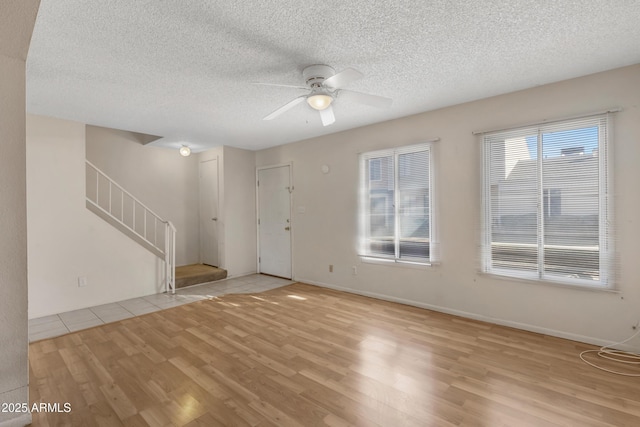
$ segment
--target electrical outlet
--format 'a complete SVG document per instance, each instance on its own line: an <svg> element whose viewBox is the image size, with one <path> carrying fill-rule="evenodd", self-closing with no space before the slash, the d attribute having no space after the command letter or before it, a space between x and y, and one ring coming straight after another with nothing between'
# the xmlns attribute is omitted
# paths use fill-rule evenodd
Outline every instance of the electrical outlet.
<svg viewBox="0 0 640 427"><path fill-rule="evenodd" d="M333 265L329 265L329 272L332 273L333 273Z"/></svg>
<svg viewBox="0 0 640 427"><path fill-rule="evenodd" d="M87 277L85 276L79 276L78 279L78 287L83 287L87 286Z"/></svg>
<svg viewBox="0 0 640 427"><path fill-rule="evenodd" d="M352 266L352 273L353 275L357 275L357 266Z"/></svg>

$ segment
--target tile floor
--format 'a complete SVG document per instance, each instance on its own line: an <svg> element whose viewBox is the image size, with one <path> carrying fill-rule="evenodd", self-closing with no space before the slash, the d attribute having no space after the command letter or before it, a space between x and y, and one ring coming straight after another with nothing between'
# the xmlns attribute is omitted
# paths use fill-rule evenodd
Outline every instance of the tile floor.
<svg viewBox="0 0 640 427"><path fill-rule="evenodd" d="M30 342L62 335L80 330L177 306L230 293L250 293L261 292L294 283L293 281L270 276L256 274L233 278L193 286L176 290L176 294L156 294L122 301L29 320L29 338Z"/></svg>

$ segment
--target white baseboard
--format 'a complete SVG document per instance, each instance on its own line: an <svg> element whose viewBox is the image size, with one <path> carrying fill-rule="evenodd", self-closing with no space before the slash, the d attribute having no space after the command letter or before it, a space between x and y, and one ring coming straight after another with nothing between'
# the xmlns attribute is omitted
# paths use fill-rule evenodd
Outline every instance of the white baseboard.
<svg viewBox="0 0 640 427"><path fill-rule="evenodd" d="M32 423L32 417L31 413L27 412L20 415L20 416L7 420L0 422L0 427L22 427L27 426Z"/></svg>
<svg viewBox="0 0 640 427"><path fill-rule="evenodd" d="M377 293L358 290L302 278L297 278L294 280L304 283L336 290L383 300L417 307L470 319L482 321L495 324L547 335L599 346L607 346L616 344L616 342L604 340L598 338L571 333L503 319L495 318L474 313L457 310L446 307L434 305ZM633 352L638 352L639 348L627 345L622 345L615 348Z"/></svg>

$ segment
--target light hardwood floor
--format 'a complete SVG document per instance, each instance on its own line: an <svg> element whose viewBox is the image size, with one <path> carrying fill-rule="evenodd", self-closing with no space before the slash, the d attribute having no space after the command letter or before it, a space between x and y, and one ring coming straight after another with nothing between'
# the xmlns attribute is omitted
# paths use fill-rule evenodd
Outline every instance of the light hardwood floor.
<svg viewBox="0 0 640 427"><path fill-rule="evenodd" d="M165 310L30 344L30 390L32 402L71 403L71 413L33 413L34 426L229 426L238 425L271 426L359 425L366 426L640 426L640 379L617 376L591 368L579 360L578 353L592 346L302 284L296 284L253 295L229 295Z"/></svg>

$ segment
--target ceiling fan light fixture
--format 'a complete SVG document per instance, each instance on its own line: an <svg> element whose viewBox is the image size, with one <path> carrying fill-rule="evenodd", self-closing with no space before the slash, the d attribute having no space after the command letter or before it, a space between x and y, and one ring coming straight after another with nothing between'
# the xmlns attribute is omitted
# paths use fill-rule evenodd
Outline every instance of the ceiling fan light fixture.
<svg viewBox="0 0 640 427"><path fill-rule="evenodd" d="M307 99L307 103L314 109L319 111L324 110L330 106L333 100L332 96L325 94L320 93L309 96Z"/></svg>
<svg viewBox="0 0 640 427"><path fill-rule="evenodd" d="M180 155L184 157L186 157L190 155L191 153L191 149L187 145L183 145L179 150Z"/></svg>
<svg viewBox="0 0 640 427"><path fill-rule="evenodd" d="M301 71L307 87L265 83L256 83L269 86L288 87L299 89L306 89L308 92L295 98L264 117L263 120L272 120L301 103L306 101L311 108L319 112L323 127L335 123L335 117L332 105L335 98L340 97L342 102L343 95L356 102L376 107L387 108L391 106L392 100L384 97L352 91L343 88L352 82L363 78L363 74L352 68L348 68L338 73L332 68L326 65L317 64L308 66Z"/></svg>

